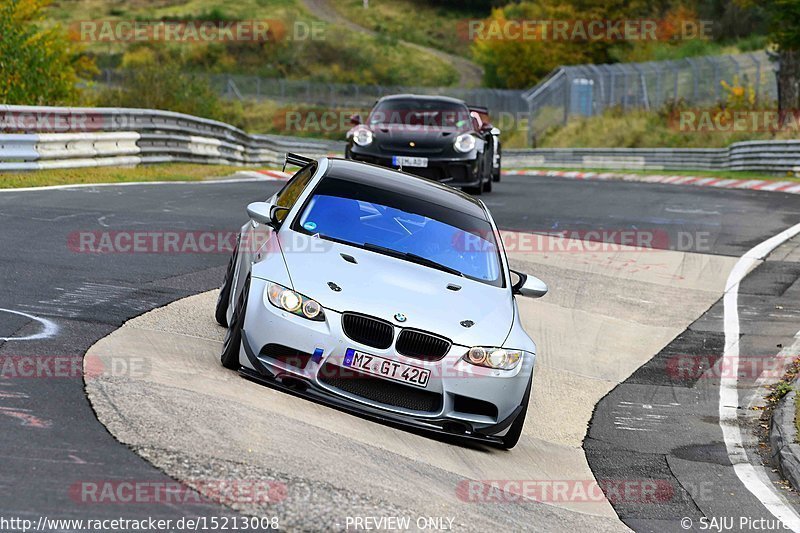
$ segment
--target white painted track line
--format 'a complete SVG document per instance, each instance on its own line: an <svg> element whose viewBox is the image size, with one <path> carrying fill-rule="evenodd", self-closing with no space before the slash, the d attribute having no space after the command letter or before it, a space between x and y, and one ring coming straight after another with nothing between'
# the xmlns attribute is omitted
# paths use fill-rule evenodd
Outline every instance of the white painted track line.
<svg viewBox="0 0 800 533"><path fill-rule="evenodd" d="M26 313L9 309L0 308L0 312L8 313L24 317L42 324L42 330L38 333L20 337L0 337L0 341L23 341L44 339L54 336L58 331L58 326L53 322L47 319L42 318Z"/></svg>
<svg viewBox="0 0 800 533"><path fill-rule="evenodd" d="M740 282L755 265L781 244L800 233L800 223L753 247L738 260L728 277L723 301L724 307L724 329L725 343L722 366L732 370L725 373L720 382L719 411L719 424L722 431L727 453L736 474L747 489L786 527L800 533L800 516L783 499L777 490L760 476L754 466L749 462L738 423L739 392L738 387L739 343L740 326L738 312L738 291Z"/></svg>

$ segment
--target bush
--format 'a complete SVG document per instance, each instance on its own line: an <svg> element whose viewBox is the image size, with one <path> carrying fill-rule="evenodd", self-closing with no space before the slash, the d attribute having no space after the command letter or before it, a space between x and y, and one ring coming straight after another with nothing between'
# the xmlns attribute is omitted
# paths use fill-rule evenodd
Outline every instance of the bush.
<svg viewBox="0 0 800 533"><path fill-rule="evenodd" d="M0 5L0 102L7 104L45 105L72 104L79 100L80 95L76 83L83 78L88 79L97 73L94 63L77 48L58 27L44 28L40 25L47 0L1 0Z"/></svg>
<svg viewBox="0 0 800 533"><path fill-rule="evenodd" d="M119 86L107 89L98 96L99 105L126 107L134 107L167 110L220 120L233 118L229 112L224 111L218 94L205 78L185 71L183 61L175 55L148 47L142 47L131 50L123 59L123 80Z"/></svg>

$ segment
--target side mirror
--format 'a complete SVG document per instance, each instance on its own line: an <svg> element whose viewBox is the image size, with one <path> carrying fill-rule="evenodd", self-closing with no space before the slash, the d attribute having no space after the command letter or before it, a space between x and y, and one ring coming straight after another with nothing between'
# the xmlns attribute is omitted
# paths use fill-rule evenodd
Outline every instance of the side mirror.
<svg viewBox="0 0 800 533"><path fill-rule="evenodd" d="M490 131L491 135L495 136L499 136L501 134L501 130L499 129L500 128L492 127Z"/></svg>
<svg viewBox="0 0 800 533"><path fill-rule="evenodd" d="M285 213L289 211L288 208L277 206L267 202L253 202L247 206L247 212L251 219L257 222L274 228L275 229L279 228L285 216ZM283 217L279 216L282 212Z"/></svg>
<svg viewBox="0 0 800 533"><path fill-rule="evenodd" d="M544 282L535 276L529 276L526 274L512 270L511 272L519 278L517 282L512 285L512 292L515 294L527 297L538 298L547 294L548 288Z"/></svg>
<svg viewBox="0 0 800 533"><path fill-rule="evenodd" d="M359 114L354 114L350 116L350 123L354 125L359 125L363 122Z"/></svg>

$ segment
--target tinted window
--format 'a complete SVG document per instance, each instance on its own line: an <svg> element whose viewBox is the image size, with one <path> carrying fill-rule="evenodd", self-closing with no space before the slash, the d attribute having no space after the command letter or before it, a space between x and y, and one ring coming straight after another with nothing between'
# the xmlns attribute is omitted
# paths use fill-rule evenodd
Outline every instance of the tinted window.
<svg viewBox="0 0 800 533"><path fill-rule="evenodd" d="M369 125L390 124L413 126L447 127L467 130L470 126L470 117L467 107L461 104L445 101L406 99L394 99L381 102L371 111L368 121Z"/></svg>
<svg viewBox="0 0 800 533"><path fill-rule="evenodd" d="M312 177L317 167L315 163L301 169L290 179L277 196L277 205L283 207L292 208Z"/></svg>
<svg viewBox="0 0 800 533"><path fill-rule="evenodd" d="M487 220L408 196L358 183L329 177L322 180L306 204L293 229L309 234L318 234L323 237L437 268L456 271L470 278L498 286L503 286L500 258L492 227Z"/></svg>

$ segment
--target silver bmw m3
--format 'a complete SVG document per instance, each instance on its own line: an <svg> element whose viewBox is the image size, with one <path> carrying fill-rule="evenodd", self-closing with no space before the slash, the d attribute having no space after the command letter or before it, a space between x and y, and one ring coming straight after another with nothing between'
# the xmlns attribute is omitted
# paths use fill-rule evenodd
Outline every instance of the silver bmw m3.
<svg viewBox="0 0 800 533"><path fill-rule="evenodd" d="M249 379L367 418L410 429L490 443L506 448L514 447L520 438L531 393L536 346L522 328L516 296L540 297L548 291L542 280L511 270L496 225L484 203L450 186L405 173L360 162L330 158L315 160L289 154L286 162L302 167L279 192L264 202L255 202L246 207L251 220L242 228L222 286L216 310L216 321L228 327L220 362Z"/></svg>

